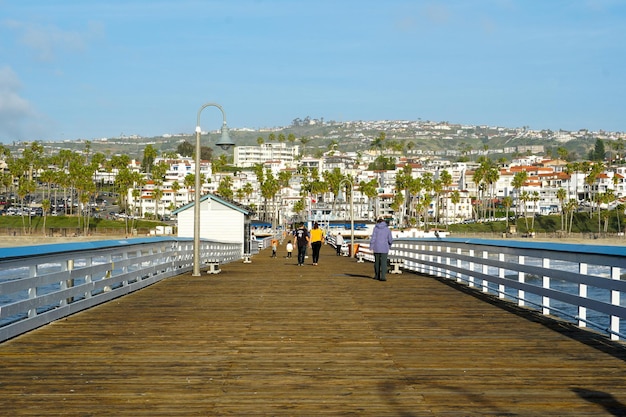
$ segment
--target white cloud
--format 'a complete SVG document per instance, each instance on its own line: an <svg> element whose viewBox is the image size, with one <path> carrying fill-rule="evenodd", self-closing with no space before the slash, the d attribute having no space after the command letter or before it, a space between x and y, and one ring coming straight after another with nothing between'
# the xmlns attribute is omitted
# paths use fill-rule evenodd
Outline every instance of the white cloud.
<svg viewBox="0 0 626 417"><path fill-rule="evenodd" d="M56 59L60 53L69 52L84 52L87 48L90 41L95 37L100 36L102 29L100 25L94 24L90 24L85 32L69 31L63 30L55 26L45 26L13 20L4 21L4 26L13 30L17 33L19 42L34 52L37 59L43 61L52 61Z"/></svg>
<svg viewBox="0 0 626 417"><path fill-rule="evenodd" d="M36 113L30 103L25 99L19 95L21 84L15 72L8 66L0 67L0 142L5 142L15 140L22 140L27 139L29 135L39 130L36 126L39 123L29 123L29 120L35 120L38 118Z"/></svg>

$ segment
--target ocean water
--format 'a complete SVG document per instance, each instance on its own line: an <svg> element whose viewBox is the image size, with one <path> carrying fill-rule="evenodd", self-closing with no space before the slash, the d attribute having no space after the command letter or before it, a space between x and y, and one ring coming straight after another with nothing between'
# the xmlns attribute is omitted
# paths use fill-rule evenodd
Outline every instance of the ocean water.
<svg viewBox="0 0 626 417"><path fill-rule="evenodd" d="M550 298L550 314L571 322L577 323L578 307ZM587 308L586 322L588 327L603 331L610 327L610 316ZM577 296L579 292L579 285L569 281L550 278L550 289ZM587 298L605 303L611 303L611 290L595 287L589 285L587 289ZM551 260L549 269L576 273L580 271L577 263L555 260ZM605 279L610 279L611 267L589 264L587 274ZM535 309L541 310L543 306L542 296L526 291L524 297L526 306ZM541 288L543 287L543 277L525 274L525 283ZM514 288L506 287L504 298L512 302L517 303L518 290ZM525 258L525 265L541 267L543 260L536 258ZM513 281L518 281L518 271L505 270L505 277ZM498 285L491 282L488 286L490 293L497 293ZM626 319L620 321L620 333L626 334ZM498 268L489 267L488 275L498 276ZM620 306L626 306L626 295L620 297ZM505 262L517 262L513 257L505 257ZM477 286L482 284L479 279ZM469 264L462 267L469 268Z"/></svg>

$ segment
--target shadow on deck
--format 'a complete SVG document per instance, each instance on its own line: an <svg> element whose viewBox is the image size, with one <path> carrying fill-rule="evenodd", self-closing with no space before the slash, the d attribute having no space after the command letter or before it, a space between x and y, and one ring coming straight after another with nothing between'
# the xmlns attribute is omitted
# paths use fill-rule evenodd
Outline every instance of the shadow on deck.
<svg viewBox="0 0 626 417"><path fill-rule="evenodd" d="M372 264L335 256L331 247L324 246L319 266L296 267L296 259L271 258L268 250L254 257L250 265L241 262L223 265L221 274L195 277L188 274L166 280L138 292L59 321L0 345L0 407L5 415L148 416L291 415L295 416L344 415L373 416L626 416L626 348L603 337L536 314L449 282L413 274L389 275L387 283L372 280Z"/></svg>

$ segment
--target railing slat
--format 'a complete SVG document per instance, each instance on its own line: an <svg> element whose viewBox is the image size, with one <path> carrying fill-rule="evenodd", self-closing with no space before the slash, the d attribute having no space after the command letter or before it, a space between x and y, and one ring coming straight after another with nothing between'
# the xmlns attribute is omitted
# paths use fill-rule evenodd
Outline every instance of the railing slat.
<svg viewBox="0 0 626 417"><path fill-rule="evenodd" d="M614 340L625 338L622 319L626 316L626 306L622 306L622 293L626 292L626 281L621 279L621 272L626 266L626 248L621 246L584 245L544 242L522 242L509 240L402 238L395 240L390 256L404 259L403 269L410 270L435 277L444 277L465 283L469 287L515 302L519 305L535 309L546 315L553 315L572 321L581 327L591 326L609 335ZM364 256L367 261L374 257Z"/></svg>
<svg viewBox="0 0 626 417"><path fill-rule="evenodd" d="M0 342L65 316L137 290L163 279L190 271L193 265L193 242L189 239L163 238L121 240L50 245L32 247L8 248L0 259ZM200 253L203 259L217 259L221 263L228 263L242 258L242 245L237 243L206 241L202 240Z"/></svg>

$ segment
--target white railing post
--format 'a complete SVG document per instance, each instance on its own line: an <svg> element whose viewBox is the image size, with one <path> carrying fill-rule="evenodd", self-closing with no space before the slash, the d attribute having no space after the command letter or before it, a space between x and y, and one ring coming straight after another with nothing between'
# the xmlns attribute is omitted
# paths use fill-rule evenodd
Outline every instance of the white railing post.
<svg viewBox="0 0 626 417"><path fill-rule="evenodd" d="M587 312L587 308L583 306L578 306L578 318L579 316L578 325L580 327L586 327ZM588 294L588 285L581 283L578 289L579 296L586 298ZM579 265L579 274L586 275L588 271L588 267L587 263L580 262Z"/></svg>
<svg viewBox="0 0 626 417"><path fill-rule="evenodd" d="M485 263L483 263L482 267L482 271L484 275L488 275L489 273L489 267L487 262L485 261ZM482 291L484 292L488 292L488 281L484 279L482 279ZM489 260L489 252L486 250L482 252L482 258L485 260Z"/></svg>
<svg viewBox="0 0 626 417"><path fill-rule="evenodd" d="M518 293L518 305L520 306L524 306L525 304L525 291L519 288ZM525 282L525 272L521 271L518 271L518 280L521 284ZM525 258L523 255L519 255L521 256L518 256L518 261L519 265L524 265L525 263Z"/></svg>
<svg viewBox="0 0 626 417"><path fill-rule="evenodd" d="M28 290L28 297L29 299L33 299L37 298L37 287L35 286L31 286ZM35 277L38 275L37 266L36 264L29 266L30 274L31 277ZM30 318L34 318L37 314L36 308L32 308L28 310L28 317Z"/></svg>
<svg viewBox="0 0 626 417"><path fill-rule="evenodd" d="M437 274L438 277L442 277L446 275L446 271L444 267L443 266L442 257L441 252L442 254L442 248L441 244L436 246L437 250L437 262L440 266L437 269L438 273Z"/></svg>
<svg viewBox="0 0 626 417"><path fill-rule="evenodd" d="M505 297L505 289L506 289L504 284L499 284L498 289L498 297L502 299L506 298ZM501 267L498 270L498 277L502 279L506 278L505 277L505 269ZM498 256L498 260L501 262L505 262L505 257L504 253L500 252Z"/></svg>
<svg viewBox="0 0 626 417"><path fill-rule="evenodd" d="M550 298L544 295L542 298L543 309L542 311L544 315L550 314ZM542 278L542 284L543 288L548 289L550 288L550 277L544 275ZM550 258L542 258L542 267L548 269L550 268Z"/></svg>
<svg viewBox="0 0 626 417"><path fill-rule="evenodd" d="M618 334L620 330L620 318L614 315L610 315L610 330L613 332L610 336L612 340L619 340ZM612 290L611 293L611 304L616 306L620 306L620 291ZM621 280L620 268L618 267L611 267L611 280Z"/></svg>
<svg viewBox="0 0 626 417"><path fill-rule="evenodd" d="M468 284L471 288L475 286L475 282L474 271L475 264L472 260L469 263L469 274ZM470 248L469 252L469 256L473 258L475 257L475 250Z"/></svg>
<svg viewBox="0 0 626 417"><path fill-rule="evenodd" d="M457 257L456 265L459 270L456 274L457 278L456 281L458 282L462 282L462 275L463 275L461 271L462 265L462 260L460 259L460 255L462 255L462 249L460 246L458 249L457 247L456 253L459 257L458 259Z"/></svg>

